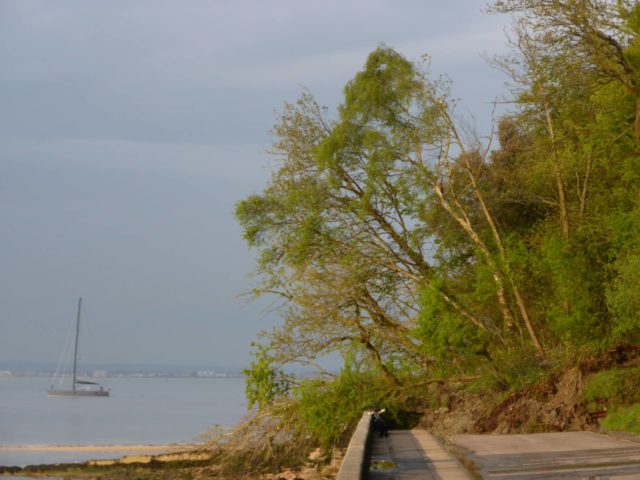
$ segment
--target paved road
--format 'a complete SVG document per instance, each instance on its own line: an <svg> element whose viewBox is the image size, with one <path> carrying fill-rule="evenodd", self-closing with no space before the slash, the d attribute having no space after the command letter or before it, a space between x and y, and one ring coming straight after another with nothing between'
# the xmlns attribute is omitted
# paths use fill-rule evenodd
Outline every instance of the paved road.
<svg viewBox="0 0 640 480"><path fill-rule="evenodd" d="M454 435L449 438L452 442L466 450L468 456L480 469L484 479L524 480L551 479L640 480L640 443L589 432L565 432L522 435Z"/></svg>
<svg viewBox="0 0 640 480"><path fill-rule="evenodd" d="M373 480L411 480L415 479L436 480L467 480L471 479L464 468L452 457L445 451L432 435L423 430L398 430L389 432L389 437L385 438L374 437L371 456L371 463L372 467L369 472L368 479ZM377 465L383 468L376 469Z"/></svg>

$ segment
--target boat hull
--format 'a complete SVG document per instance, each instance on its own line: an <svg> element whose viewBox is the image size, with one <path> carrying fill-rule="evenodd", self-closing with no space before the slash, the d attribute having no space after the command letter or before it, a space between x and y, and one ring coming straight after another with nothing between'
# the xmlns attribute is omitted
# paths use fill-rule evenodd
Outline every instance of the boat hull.
<svg viewBox="0 0 640 480"><path fill-rule="evenodd" d="M110 393L108 390L48 390L48 396L68 396L97 397L108 397Z"/></svg>

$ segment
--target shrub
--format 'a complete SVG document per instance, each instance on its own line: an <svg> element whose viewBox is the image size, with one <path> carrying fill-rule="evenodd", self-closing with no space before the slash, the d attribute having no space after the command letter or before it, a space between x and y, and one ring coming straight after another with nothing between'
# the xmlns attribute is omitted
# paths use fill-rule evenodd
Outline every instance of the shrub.
<svg viewBox="0 0 640 480"><path fill-rule="evenodd" d="M640 267L640 250L637 250L618 259L615 265L617 269L617 276L609 287L607 293L608 306L614 314L614 337L617 339L625 339L628 341L638 341L640 338L640 317L638 314L640 307L640 285L637 281L637 274Z"/></svg>
<svg viewBox="0 0 640 480"><path fill-rule="evenodd" d="M636 403L630 406L624 406L613 408L603 420L602 425L605 428L610 430L621 431L636 433L640 433L640 403Z"/></svg>
<svg viewBox="0 0 640 480"><path fill-rule="evenodd" d="M303 429L311 436L317 439L321 447L326 449L343 443L347 441L353 429L364 412L375 405L388 411L387 415L394 417L398 409L391 398L387 398L386 392L389 386L380 376L378 372L360 371L349 365L342 370L341 374L330 381L317 379L303 381L300 386L294 393L298 400L297 404L298 414L303 424Z"/></svg>
<svg viewBox="0 0 640 480"><path fill-rule="evenodd" d="M640 367L632 368L604 370L593 375L589 378L583 391L583 399L588 402L606 401L610 406L629 405L636 402L640 402L640 390L637 385L640 385Z"/></svg>
<svg viewBox="0 0 640 480"><path fill-rule="evenodd" d="M535 384L547 375L547 372L539 357L532 351L523 351L517 348L498 350L494 353L493 362L482 376L477 380L478 388L483 388L488 391L495 390L505 390L516 391L525 387Z"/></svg>

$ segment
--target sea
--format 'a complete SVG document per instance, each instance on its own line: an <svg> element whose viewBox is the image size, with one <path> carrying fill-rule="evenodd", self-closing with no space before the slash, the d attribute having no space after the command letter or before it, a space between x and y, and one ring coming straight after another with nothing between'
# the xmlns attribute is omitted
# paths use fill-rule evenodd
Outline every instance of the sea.
<svg viewBox="0 0 640 480"><path fill-rule="evenodd" d="M73 451L16 450L9 447L32 445L124 445L158 445L200 442L204 433L232 427L246 415L247 406L244 391L244 379L232 377L196 378L106 378L102 383L111 389L111 397L47 397L50 379L43 377L0 377L0 466L19 466L49 463L74 462L100 458L114 458L127 453L125 449L117 454Z"/></svg>

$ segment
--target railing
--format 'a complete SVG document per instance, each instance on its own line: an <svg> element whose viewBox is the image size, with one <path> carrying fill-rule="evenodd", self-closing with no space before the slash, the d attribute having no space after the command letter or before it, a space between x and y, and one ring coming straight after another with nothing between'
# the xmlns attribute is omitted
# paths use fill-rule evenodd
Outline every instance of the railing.
<svg viewBox="0 0 640 480"><path fill-rule="evenodd" d="M335 480L363 480L366 478L369 465L369 451L371 443L371 431L372 427L371 416L369 412L365 412L360 420L350 441L337 476Z"/></svg>

